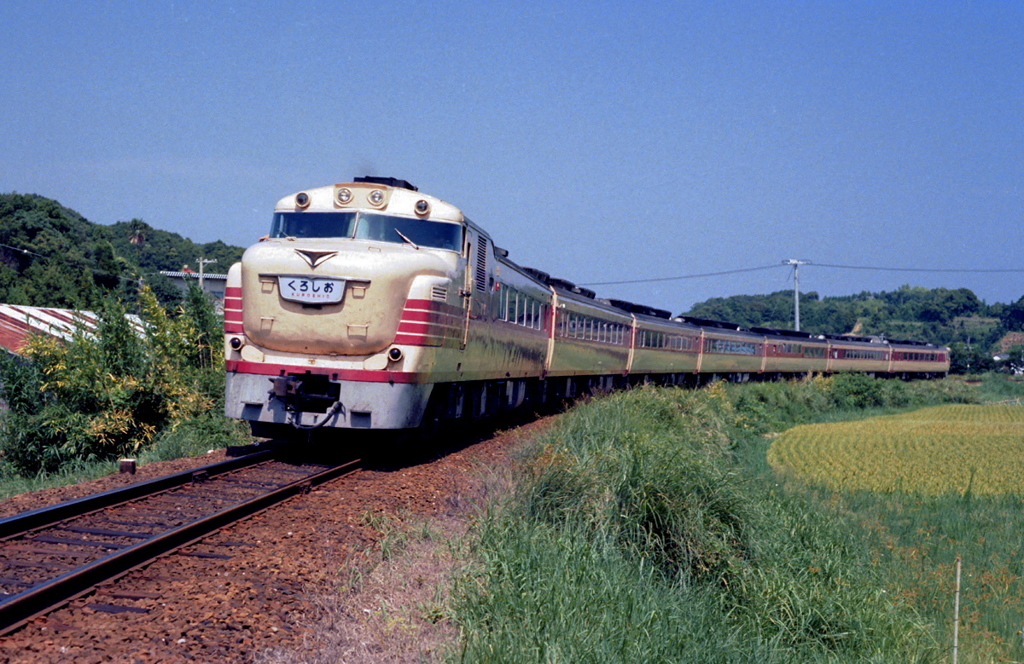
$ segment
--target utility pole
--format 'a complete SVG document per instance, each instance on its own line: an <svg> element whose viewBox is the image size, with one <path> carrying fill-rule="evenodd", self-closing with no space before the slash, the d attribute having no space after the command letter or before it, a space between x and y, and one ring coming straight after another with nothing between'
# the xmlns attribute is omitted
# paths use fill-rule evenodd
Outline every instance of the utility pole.
<svg viewBox="0 0 1024 664"><path fill-rule="evenodd" d="M782 260L782 263L793 266L794 270L794 312L795 330L800 332L799 287L799 266L809 262L795 259Z"/></svg>
<svg viewBox="0 0 1024 664"><path fill-rule="evenodd" d="M199 271L199 289L205 293L204 284L204 271L205 265L210 264L216 263L218 261L215 259L205 259L201 257L198 259Z"/></svg>

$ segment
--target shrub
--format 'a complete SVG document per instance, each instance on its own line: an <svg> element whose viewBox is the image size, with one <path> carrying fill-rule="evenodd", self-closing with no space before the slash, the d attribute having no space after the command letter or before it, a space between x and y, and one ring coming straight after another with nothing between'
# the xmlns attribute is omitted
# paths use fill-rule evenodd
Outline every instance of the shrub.
<svg viewBox="0 0 1024 664"><path fill-rule="evenodd" d="M0 366L2 397L9 408L0 421L0 446L6 459L18 472L26 475L53 471L73 460L100 460L138 453L152 442L160 432L216 409L224 381L218 360L219 346L213 343L216 316L205 296L192 294L174 318L165 311L148 288L140 289L142 333L133 325L120 301L110 300L98 311L99 325L93 334L81 328L67 341L44 335L29 340L22 359L7 357Z"/></svg>

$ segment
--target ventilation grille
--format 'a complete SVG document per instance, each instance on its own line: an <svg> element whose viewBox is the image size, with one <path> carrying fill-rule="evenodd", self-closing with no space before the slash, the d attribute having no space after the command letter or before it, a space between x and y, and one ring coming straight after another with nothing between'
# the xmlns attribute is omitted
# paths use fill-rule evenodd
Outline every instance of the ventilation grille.
<svg viewBox="0 0 1024 664"><path fill-rule="evenodd" d="M475 284L477 292L487 292L487 267L486 263L487 257L487 239L480 236L477 248L477 253L475 271Z"/></svg>
<svg viewBox="0 0 1024 664"><path fill-rule="evenodd" d="M440 301L443 302L447 301L447 288L442 286L433 286L431 290L431 298L436 301Z"/></svg>

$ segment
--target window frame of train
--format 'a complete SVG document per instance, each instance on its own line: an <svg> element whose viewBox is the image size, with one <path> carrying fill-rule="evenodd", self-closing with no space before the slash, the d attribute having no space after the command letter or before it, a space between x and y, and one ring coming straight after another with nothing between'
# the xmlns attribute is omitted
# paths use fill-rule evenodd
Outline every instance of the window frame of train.
<svg viewBox="0 0 1024 664"><path fill-rule="evenodd" d="M623 346L627 345L627 330L631 329L624 324L563 309L559 309L556 324L556 337L570 340L587 341L608 345Z"/></svg>
<svg viewBox="0 0 1024 664"><path fill-rule="evenodd" d="M758 356L758 344L754 342L709 337L705 339L704 352L711 354L723 354L753 357Z"/></svg>
<svg viewBox="0 0 1024 664"><path fill-rule="evenodd" d="M638 348L653 350L664 350L678 352L693 352L696 346L697 338L692 336L655 330L641 329L638 338Z"/></svg>
<svg viewBox="0 0 1024 664"><path fill-rule="evenodd" d="M803 344L777 341L772 343L773 353L775 356L781 355L793 357L805 357Z"/></svg>
<svg viewBox="0 0 1024 664"><path fill-rule="evenodd" d="M383 242L390 244L405 244L407 240L393 231L397 230L421 247L460 253L467 236L463 224L449 223L377 212L355 211L274 211L270 233L271 238L280 239L289 237L300 238L313 238L346 239Z"/></svg>
<svg viewBox="0 0 1024 664"><path fill-rule="evenodd" d="M895 356L893 361L926 362L932 362L939 361L938 358L939 354L931 352L927 353L903 351L894 351Z"/></svg>
<svg viewBox="0 0 1024 664"><path fill-rule="evenodd" d="M879 351L856 348L852 349L842 349L844 352L842 359L876 361L888 361L888 351Z"/></svg>
<svg viewBox="0 0 1024 664"><path fill-rule="evenodd" d="M539 331L547 330L548 309L549 305L541 300L502 282L499 286L498 320L522 327Z"/></svg>

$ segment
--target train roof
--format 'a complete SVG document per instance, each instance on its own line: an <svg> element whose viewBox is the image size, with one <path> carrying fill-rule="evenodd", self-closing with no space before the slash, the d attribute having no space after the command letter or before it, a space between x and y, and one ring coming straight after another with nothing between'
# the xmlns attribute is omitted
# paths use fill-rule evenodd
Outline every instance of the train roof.
<svg viewBox="0 0 1024 664"><path fill-rule="evenodd" d="M642 315L669 320L672 317L671 312L644 305L616 299L609 299L608 303L612 306L637 315Z"/></svg>
<svg viewBox="0 0 1024 664"><path fill-rule="evenodd" d="M864 343L879 344L886 343L884 338L876 336L869 337L852 335L834 334L823 334L824 338L836 341L851 342Z"/></svg>
<svg viewBox="0 0 1024 664"><path fill-rule="evenodd" d="M375 176L354 177L351 182L345 182L303 190L280 199L275 207L275 212L317 212L374 211L441 222L471 224L459 208L438 198L418 192L417 188L405 180L395 178Z"/></svg>
<svg viewBox="0 0 1024 664"><path fill-rule="evenodd" d="M895 345L903 345L916 346L939 349L941 347L930 342L911 340L897 340L891 339L886 342Z"/></svg>
<svg viewBox="0 0 1024 664"><path fill-rule="evenodd" d="M813 334L808 332L755 326L750 328L750 331L770 336L778 336L814 340L820 340L822 335Z"/></svg>
<svg viewBox="0 0 1024 664"><path fill-rule="evenodd" d="M520 267L524 272L546 285L548 285L550 280L550 275L547 273L535 268L527 267Z"/></svg>
<svg viewBox="0 0 1024 664"><path fill-rule="evenodd" d="M688 316L680 316L676 319L689 323L703 327L708 327L738 331L747 331L746 328L734 323L694 317Z"/></svg>
<svg viewBox="0 0 1024 664"><path fill-rule="evenodd" d="M405 189L416 192L419 191L417 187L413 185L406 180L391 177L369 176L357 176L352 181L356 183L362 183L377 184L390 187L395 187Z"/></svg>
<svg viewBox="0 0 1024 664"><path fill-rule="evenodd" d="M596 295L595 291L576 285L569 281L559 278L549 277L547 283L552 287L570 294L578 295L588 299L595 299Z"/></svg>

